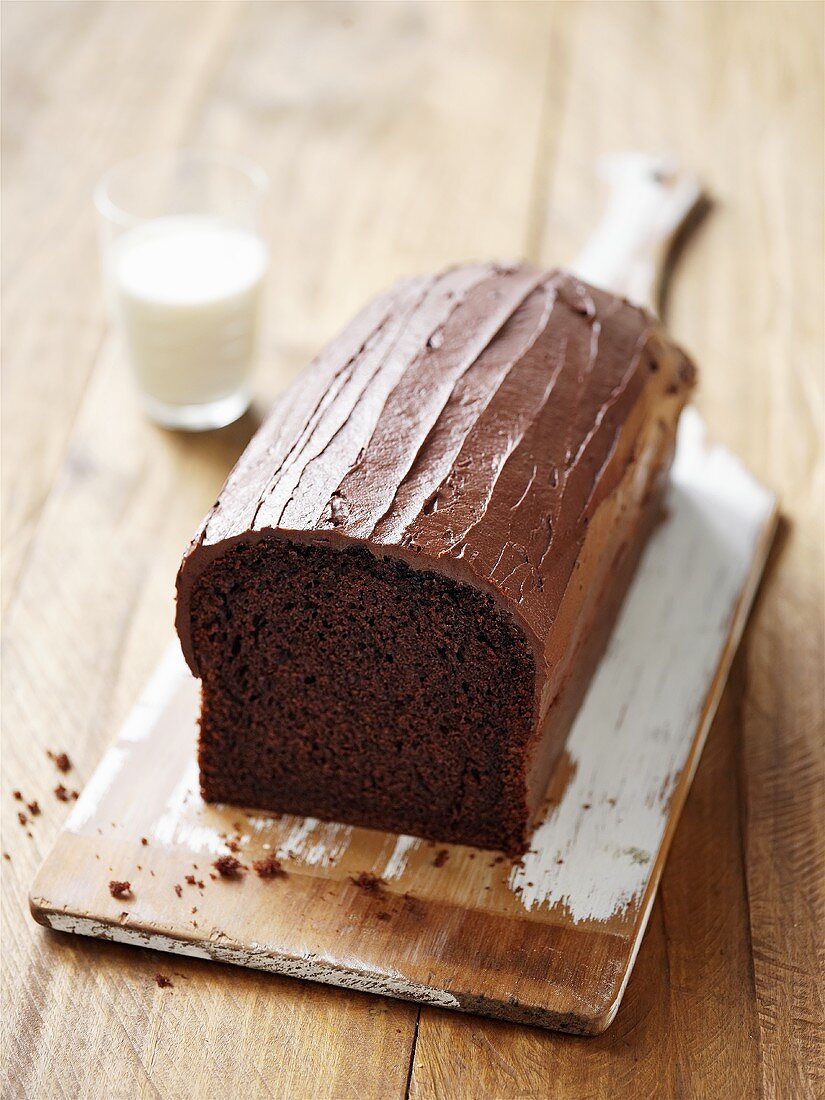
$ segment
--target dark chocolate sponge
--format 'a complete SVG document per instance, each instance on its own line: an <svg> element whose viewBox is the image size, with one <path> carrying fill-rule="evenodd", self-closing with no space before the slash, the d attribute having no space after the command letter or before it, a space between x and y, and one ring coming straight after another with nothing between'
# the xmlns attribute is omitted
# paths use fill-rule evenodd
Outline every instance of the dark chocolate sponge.
<svg viewBox="0 0 825 1100"><path fill-rule="evenodd" d="M380 560L364 549L335 550L267 536L252 545L238 544L221 557L195 587L192 598L193 630L201 640L204 706L200 754L203 793L207 799L356 822L447 839L518 849L528 808L518 780L521 757L531 730L535 676L531 651L512 620L496 607L491 595L390 559Z"/></svg>

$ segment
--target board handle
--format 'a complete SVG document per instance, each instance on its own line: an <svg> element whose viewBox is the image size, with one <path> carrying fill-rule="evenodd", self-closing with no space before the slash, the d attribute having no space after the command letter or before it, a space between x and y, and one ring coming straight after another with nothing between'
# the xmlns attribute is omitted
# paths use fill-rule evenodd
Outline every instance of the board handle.
<svg viewBox="0 0 825 1100"><path fill-rule="evenodd" d="M607 205L600 222L571 268L574 274L590 284L627 298L657 313L671 249L680 228L704 201L701 185L695 177L681 169L672 158L636 152L613 155L600 161L598 167L609 188Z"/></svg>

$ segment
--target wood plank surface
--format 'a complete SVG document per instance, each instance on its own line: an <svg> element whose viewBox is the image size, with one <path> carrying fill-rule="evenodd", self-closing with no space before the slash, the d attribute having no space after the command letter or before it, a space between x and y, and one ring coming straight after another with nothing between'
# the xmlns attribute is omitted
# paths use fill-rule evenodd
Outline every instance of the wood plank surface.
<svg viewBox="0 0 825 1100"><path fill-rule="evenodd" d="M3 968L4 1094L11 1096L440 1096L818 1096L825 1086L823 1039L823 663L823 7L821 3L399 3L127 3L3 3L3 720ZM122 156L183 141L241 149L264 164L274 179L267 226L275 255L258 389L262 405L364 298L399 274L478 256L523 254L554 263L575 254L598 206L594 158L626 147L671 148L708 182L718 207L683 258L669 298L668 320L702 366L699 404L713 431L778 492L786 521L686 808L622 1013L605 1036L577 1040L411 1006L189 960L176 964L172 990L154 985L163 957L42 932L25 912L30 880L68 808L51 793L56 783L83 784L156 660L158 630L172 619L172 582L180 551L255 424L255 417L210 438L171 437L142 422L102 307L89 191L99 173ZM46 757L46 749L66 749L75 766L64 778ZM15 788L43 810L23 828Z"/></svg>

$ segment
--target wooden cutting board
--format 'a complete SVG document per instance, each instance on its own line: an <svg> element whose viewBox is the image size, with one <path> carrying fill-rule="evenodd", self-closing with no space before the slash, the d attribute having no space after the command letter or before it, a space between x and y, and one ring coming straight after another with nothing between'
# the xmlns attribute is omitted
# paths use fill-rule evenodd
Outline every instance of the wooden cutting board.
<svg viewBox="0 0 825 1100"><path fill-rule="evenodd" d="M690 409L682 424L667 517L652 539L548 792L547 811L526 857L516 864L495 853L296 817L277 818L203 803L199 796L195 753L198 689L174 644L80 797L31 889L34 919L49 927L578 1033L595 1034L609 1025L618 1008L641 941L668 848L766 559L775 523L775 500L728 451L705 445L700 417ZM233 879L220 876L212 864L234 847L245 868ZM278 857L287 875L260 878L250 864L268 856ZM127 880L131 891L121 900L110 894L110 880Z"/></svg>

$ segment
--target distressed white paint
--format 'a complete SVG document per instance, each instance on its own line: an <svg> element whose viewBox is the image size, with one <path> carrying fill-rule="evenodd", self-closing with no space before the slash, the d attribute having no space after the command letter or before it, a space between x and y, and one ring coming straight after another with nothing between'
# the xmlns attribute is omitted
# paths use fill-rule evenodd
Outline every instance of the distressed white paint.
<svg viewBox="0 0 825 1100"><path fill-rule="evenodd" d="M170 645L149 680L137 704L135 705L121 728L118 740L122 742L136 742L145 739L153 729L156 717L165 707L179 688L181 680L187 673L187 668L179 645Z"/></svg>
<svg viewBox="0 0 825 1100"><path fill-rule="evenodd" d="M156 843L182 847L195 853L207 852L219 855L227 851L225 838L221 836L219 830L200 817L194 822L182 811L191 798L199 797L199 777L197 760L191 759L169 797L162 813L150 831L150 839Z"/></svg>
<svg viewBox="0 0 825 1100"><path fill-rule="evenodd" d="M409 855L421 844L420 839L409 835L401 834L397 838L392 852L380 876L386 881L399 878L406 868Z"/></svg>
<svg viewBox="0 0 825 1100"><path fill-rule="evenodd" d="M599 668L566 745L575 772L560 802L534 834L531 850L521 865L513 868L509 881L527 908L564 904L574 921L605 920L639 899L645 890L666 830L672 790L687 763L706 698L730 634L733 616L751 569L754 553L773 508L773 498L730 453L718 447L704 448L701 418L690 408L683 417L666 522L655 532L624 605L606 655Z"/></svg>
<svg viewBox="0 0 825 1100"><path fill-rule="evenodd" d="M269 972L323 983L359 991L387 995L446 1008L461 1008L458 999L449 992L408 980L396 973L374 974L365 967L349 969L315 956L289 957L268 951L265 945L257 942L246 946L229 944L219 939L195 942L117 924L109 924L89 918L62 913L49 913L47 918L51 927L56 930L164 951L169 953L245 966Z"/></svg>
<svg viewBox="0 0 825 1100"><path fill-rule="evenodd" d="M119 744L109 748L89 781L84 787L64 826L65 831L80 833L84 825L94 817L101 801L117 780L129 754L127 749Z"/></svg>
<svg viewBox="0 0 825 1100"><path fill-rule="evenodd" d="M349 846L353 833L353 827L337 823L321 822L315 835L310 838L311 842L306 844L301 851L301 860L311 866L327 867L334 863L343 856Z"/></svg>
<svg viewBox="0 0 825 1100"><path fill-rule="evenodd" d="M673 239L686 217L697 204L703 192L698 180L680 168L670 157L636 153L623 153L602 159L599 168L609 187L608 201L602 218L582 251L572 266L572 270L584 281L625 297L655 312L660 280Z"/></svg>

